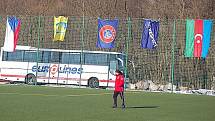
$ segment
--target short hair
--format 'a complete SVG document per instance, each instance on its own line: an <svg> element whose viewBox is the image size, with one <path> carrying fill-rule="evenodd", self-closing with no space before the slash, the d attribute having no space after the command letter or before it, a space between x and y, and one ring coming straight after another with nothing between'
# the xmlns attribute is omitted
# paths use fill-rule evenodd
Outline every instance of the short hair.
<svg viewBox="0 0 215 121"><path fill-rule="evenodd" d="M123 73L119 70L118 69L114 72L121 74L119 75L123 75Z"/></svg>

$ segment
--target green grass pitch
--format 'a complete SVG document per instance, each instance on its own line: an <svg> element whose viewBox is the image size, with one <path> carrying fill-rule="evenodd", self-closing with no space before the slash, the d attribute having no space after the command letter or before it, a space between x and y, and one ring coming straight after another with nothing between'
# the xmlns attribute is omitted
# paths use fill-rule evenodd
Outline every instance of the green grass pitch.
<svg viewBox="0 0 215 121"><path fill-rule="evenodd" d="M120 107L116 109L112 108L112 91L108 90L96 89L66 88L38 86L10 85L0 85L0 121L215 121L215 97L210 96L190 95L163 93L137 92L125 91L126 110L122 110ZM120 106L121 101L118 97L118 105Z"/></svg>

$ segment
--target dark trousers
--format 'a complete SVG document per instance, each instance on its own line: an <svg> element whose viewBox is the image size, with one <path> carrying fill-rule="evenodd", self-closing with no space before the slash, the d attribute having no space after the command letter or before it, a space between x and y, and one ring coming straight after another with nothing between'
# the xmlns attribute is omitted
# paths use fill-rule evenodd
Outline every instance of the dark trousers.
<svg viewBox="0 0 215 121"><path fill-rule="evenodd" d="M114 91L113 97L114 105L115 106L117 106L117 99L118 95L120 95L122 102L122 106L125 106L124 99L124 92L122 92Z"/></svg>

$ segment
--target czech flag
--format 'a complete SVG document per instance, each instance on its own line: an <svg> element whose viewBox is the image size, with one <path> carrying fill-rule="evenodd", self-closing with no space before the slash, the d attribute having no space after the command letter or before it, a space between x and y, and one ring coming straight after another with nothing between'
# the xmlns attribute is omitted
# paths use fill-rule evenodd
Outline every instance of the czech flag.
<svg viewBox="0 0 215 121"><path fill-rule="evenodd" d="M208 52L210 45L210 36L212 28L212 20L201 20L199 19L195 20L187 19L186 22L186 34L185 57L201 57L206 58L208 54Z"/></svg>
<svg viewBox="0 0 215 121"><path fill-rule="evenodd" d="M118 24L118 19L112 20L104 20L98 19L98 40L96 46L99 48L114 48L114 43L116 36Z"/></svg>
<svg viewBox="0 0 215 121"><path fill-rule="evenodd" d="M13 16L11 17L7 17L6 32L4 45L3 49L4 47L4 51L13 52L15 51L17 42L18 42L18 37L20 29L21 22L20 21L20 20Z"/></svg>

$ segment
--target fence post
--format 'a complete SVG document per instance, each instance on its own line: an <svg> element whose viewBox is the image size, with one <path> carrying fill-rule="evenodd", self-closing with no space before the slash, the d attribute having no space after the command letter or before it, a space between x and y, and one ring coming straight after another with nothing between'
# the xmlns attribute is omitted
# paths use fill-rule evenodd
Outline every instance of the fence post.
<svg viewBox="0 0 215 121"><path fill-rule="evenodd" d="M174 53L175 49L174 51L175 46L175 42L176 36L175 38L176 30L175 24L175 20L174 18L173 27L173 36L172 49L172 63L171 68L172 66L171 73L171 81L172 85L171 83L172 88L172 92L173 94L173 90L174 76L174 67L175 57Z"/></svg>
<svg viewBox="0 0 215 121"><path fill-rule="evenodd" d="M85 25L84 27L85 24L84 19L85 21L84 15L85 17L84 12L85 12L84 9L84 1L83 1L82 5L83 9L82 7L83 11L82 22L81 37L81 58L80 62L81 60L80 67L81 68L82 68L83 62L83 54L84 40L84 29ZM82 71L80 74L79 87L80 89L82 76Z"/></svg>
<svg viewBox="0 0 215 121"><path fill-rule="evenodd" d="M125 73L124 71L125 75L125 79L127 79L127 75L128 69L127 71L128 66L127 68L128 64L128 52L129 44L131 33L131 20L129 16L127 22L128 27L128 31L127 35L128 33L127 37L128 36L126 40L126 54L125 58L126 56L125 60L126 58L125 67L125 71L124 69ZM124 88L126 84L126 83L125 81Z"/></svg>
<svg viewBox="0 0 215 121"><path fill-rule="evenodd" d="M36 62L37 69L36 74L36 80L34 81L37 81L33 84L37 85L38 71L38 65L39 61L38 63L39 59L39 55L40 41L40 14L38 17L38 29L37 27L38 31L37 46L37 62L36 60L37 64Z"/></svg>

